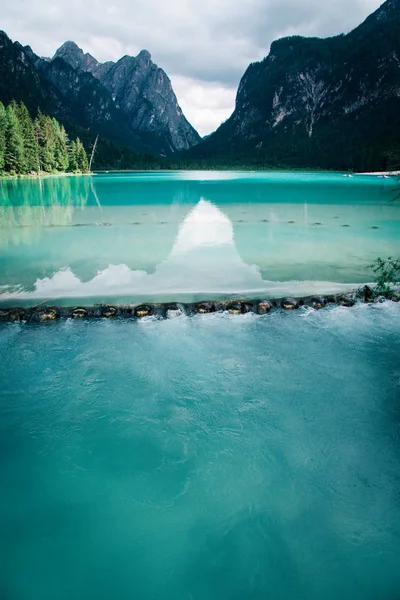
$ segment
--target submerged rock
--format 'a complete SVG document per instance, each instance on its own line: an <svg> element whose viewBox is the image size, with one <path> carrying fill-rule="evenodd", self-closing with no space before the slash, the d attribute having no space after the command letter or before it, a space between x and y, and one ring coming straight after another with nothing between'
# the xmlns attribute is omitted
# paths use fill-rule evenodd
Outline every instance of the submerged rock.
<svg viewBox="0 0 400 600"><path fill-rule="evenodd" d="M347 295L346 296L342 296L338 297L336 301L337 301L338 305L346 307L352 307L355 305L355 301L351 296Z"/></svg>
<svg viewBox="0 0 400 600"><path fill-rule="evenodd" d="M88 310L82 307L77 307L71 310L71 318L76 319L87 318L89 315Z"/></svg>
<svg viewBox="0 0 400 600"><path fill-rule="evenodd" d="M322 296L315 296L305 300L304 303L307 306L311 307L316 310L318 310L324 307L325 307L328 302L327 298L326 298Z"/></svg>
<svg viewBox="0 0 400 600"><path fill-rule="evenodd" d="M105 318L111 318L116 317L118 313L118 309L116 307L112 306L103 306L101 310L101 316Z"/></svg>
<svg viewBox="0 0 400 600"><path fill-rule="evenodd" d="M294 310L299 308L300 304L299 300L292 298L286 298L281 301L281 307L285 309L286 310Z"/></svg>
<svg viewBox="0 0 400 600"><path fill-rule="evenodd" d="M367 285L351 293L327 296L311 296L297 299L291 297L272 300L253 300L229 301L219 300L214 302L206 301L195 303L158 303L137 305L105 305L65 307L49 306L40 306L28 308L10 307L0 309L0 321L20 322L18 321L37 322L53 321L59 319L89 319L112 318L120 317L125 319L140 318L151 316L159 319L179 317L183 315L204 314L218 312L239 315L253 312L260 315L265 315L274 309L295 310L302 306L309 307L318 310L323 308L329 303L333 303L343 307L353 307L357 301L372 302L385 302L389 300L400 303L400 289L394 289L388 295L375 296L375 291Z"/></svg>
<svg viewBox="0 0 400 600"><path fill-rule="evenodd" d="M215 304L211 302L204 302L197 304L195 307L195 311L200 314L205 314L213 312L215 312Z"/></svg>
<svg viewBox="0 0 400 600"><path fill-rule="evenodd" d="M363 301L366 303L370 302L374 302L375 296L375 294L373 290L367 285L366 284L363 288L362 293Z"/></svg>
<svg viewBox="0 0 400 600"><path fill-rule="evenodd" d="M119 311L119 316L123 318L132 318L135 316L134 313L134 309L132 306L128 305L123 305L118 307Z"/></svg>
<svg viewBox="0 0 400 600"><path fill-rule="evenodd" d="M60 318L60 310L56 307L44 307L46 308L35 309L31 309L30 314L30 321L37 321L41 322L48 321L52 321L56 320Z"/></svg>
<svg viewBox="0 0 400 600"><path fill-rule="evenodd" d="M165 307L165 316L168 318L174 318L182 316L186 314L186 310L183 304L173 303L174 304L170 304Z"/></svg>
<svg viewBox="0 0 400 600"><path fill-rule="evenodd" d="M251 311L251 305L244 302L234 302L236 303L232 303L228 304L226 310L231 314L245 314Z"/></svg>
<svg viewBox="0 0 400 600"><path fill-rule="evenodd" d="M270 311L273 307L272 303L268 300L263 300L259 302L257 306L257 313L261 315L269 313Z"/></svg>
<svg viewBox="0 0 400 600"><path fill-rule="evenodd" d="M7 320L11 322L17 322L27 320L27 314L25 310L24 309L16 308L12 308L14 309L10 309L7 313Z"/></svg>
<svg viewBox="0 0 400 600"><path fill-rule="evenodd" d="M135 312L135 316L139 318L150 316L153 314L153 308L151 305L145 304L147 305L141 305L136 307Z"/></svg>

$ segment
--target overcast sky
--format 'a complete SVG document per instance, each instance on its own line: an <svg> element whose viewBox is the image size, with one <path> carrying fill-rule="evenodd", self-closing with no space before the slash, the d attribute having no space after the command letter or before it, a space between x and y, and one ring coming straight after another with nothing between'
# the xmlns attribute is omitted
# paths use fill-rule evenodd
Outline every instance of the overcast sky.
<svg viewBox="0 0 400 600"><path fill-rule="evenodd" d="M126 54L136 55L144 47L152 54L153 60L166 71L170 78L184 113L201 135L209 133L231 114L239 80L250 62L258 60L267 55L272 41L286 35L328 36L347 32L356 26L381 4L382 0L257 0L120 0L107 2L98 0L0 0L1 27L15 41L28 45L40 56L52 56L57 48L66 40L73 40L85 51L91 52L99 61L115 60Z"/></svg>

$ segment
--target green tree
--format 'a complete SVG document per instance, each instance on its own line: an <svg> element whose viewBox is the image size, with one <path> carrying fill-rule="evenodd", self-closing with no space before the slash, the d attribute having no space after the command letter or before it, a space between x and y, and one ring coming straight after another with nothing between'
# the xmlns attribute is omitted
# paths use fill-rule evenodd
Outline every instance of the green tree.
<svg viewBox="0 0 400 600"><path fill-rule="evenodd" d="M387 154L388 162L388 169L391 170L396 171L400 169L400 145L397 145L392 148Z"/></svg>
<svg viewBox="0 0 400 600"><path fill-rule="evenodd" d="M69 163L68 148L68 137L65 130L64 126L60 126L58 122L54 118L54 126L56 130L57 134L56 142L55 147L55 167L58 171L63 172L67 172Z"/></svg>
<svg viewBox="0 0 400 600"><path fill-rule="evenodd" d="M89 170L89 167L88 158L85 150L82 143L78 137L76 140L76 155L77 169L82 172L86 174Z"/></svg>
<svg viewBox="0 0 400 600"><path fill-rule="evenodd" d="M73 173L77 172L78 168L77 159L77 150L76 143L75 141L71 141L69 148L68 155L69 153L69 158L68 171Z"/></svg>
<svg viewBox="0 0 400 600"><path fill-rule="evenodd" d="M34 172L38 171L38 166L39 162L38 155L38 147L34 124L26 107L22 101L20 104L16 106L15 110L18 117L22 133L23 139L25 157L26 169L27 172Z"/></svg>
<svg viewBox="0 0 400 600"><path fill-rule="evenodd" d="M4 171L5 161L6 139L6 127L7 121L6 116L6 112L3 104L0 101L0 172Z"/></svg>
<svg viewBox="0 0 400 600"><path fill-rule="evenodd" d="M379 258L371 265L376 276L376 286L375 291L379 294L386 295L390 293L393 284L400 284L400 258L394 258L390 257L386 260Z"/></svg>
<svg viewBox="0 0 400 600"><path fill-rule="evenodd" d="M6 135L5 164L6 170L12 173L26 173L26 166L23 136L19 120L15 110L15 103L11 103L6 110Z"/></svg>
<svg viewBox="0 0 400 600"><path fill-rule="evenodd" d="M39 149L39 157L42 170L50 173L57 170L56 163L56 151L57 133L55 126L51 117L44 115L39 111L38 116L35 122L35 126L37 134Z"/></svg>

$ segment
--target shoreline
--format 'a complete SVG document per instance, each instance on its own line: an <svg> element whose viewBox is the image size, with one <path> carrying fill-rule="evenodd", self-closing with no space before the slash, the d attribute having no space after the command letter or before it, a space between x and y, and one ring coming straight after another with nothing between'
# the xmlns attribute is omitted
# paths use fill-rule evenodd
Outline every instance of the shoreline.
<svg viewBox="0 0 400 600"><path fill-rule="evenodd" d="M370 172L356 173L354 174L361 175L377 176L382 177L396 177L400 176L400 171L384 171L380 172Z"/></svg>
<svg viewBox="0 0 400 600"><path fill-rule="evenodd" d="M24 174L12 175L5 174L0 176L0 182L4 180L14 180L29 179L36 180L45 179L53 177L75 177L90 176L94 173L70 173L66 172L52 173L43 173L45 172L39 174L37 173Z"/></svg>
<svg viewBox="0 0 400 600"><path fill-rule="evenodd" d="M70 173L66 172L52 173L40 173L20 174L14 175L4 174L0 175L0 182L4 180L22 180L27 179L36 180L63 177L80 177L98 175L133 173L149 173L156 172L160 173L185 172L213 172L217 171L230 172L259 173L290 173L323 174L325 173L342 175L346 177L358 176L366 176L387 178L400 177L400 171L361 172L352 172L306 168L302 169L280 168L266 168L250 169L245 167L231 168L225 168L221 167L215 168L196 168L190 169L186 168L168 169L127 169L123 170L115 169L101 169L85 173Z"/></svg>

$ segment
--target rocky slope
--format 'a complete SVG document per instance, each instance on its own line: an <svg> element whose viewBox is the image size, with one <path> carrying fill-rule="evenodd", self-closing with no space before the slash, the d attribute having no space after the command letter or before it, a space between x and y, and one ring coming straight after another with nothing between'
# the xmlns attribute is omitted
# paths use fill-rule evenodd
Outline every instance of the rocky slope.
<svg viewBox="0 0 400 600"><path fill-rule="evenodd" d="M34 64L34 55L30 47L23 47L17 42L13 43L11 39L7 36L5 32L0 31L0 99L4 104L8 104L12 99L23 100L30 110L34 109L40 106L44 112L51 107L53 103L57 104L58 96L57 92L42 76Z"/></svg>
<svg viewBox="0 0 400 600"><path fill-rule="evenodd" d="M152 62L150 53L146 50L142 50L137 57L125 56L115 63L110 61L105 63L100 63L88 53L84 54L82 50L73 42L67 42L58 49L51 63L60 58L67 63L78 72L89 73L94 76L107 91L111 94L115 107L123 112L128 118L128 125L138 135L145 146L151 146L157 153L168 155L181 150L186 150L199 142L200 137L183 115L169 79L165 72Z"/></svg>
<svg viewBox="0 0 400 600"><path fill-rule="evenodd" d="M143 51L135 58L126 56L116 63L109 62L101 64L89 54L85 54L74 42L66 42L56 53L52 59L43 59L34 54L30 47L23 47L17 42L13 43L4 32L0 32L0 100L6 103L13 98L24 101L33 113L39 108L54 115L64 122L92 131L94 135L99 133L109 139L140 150L160 155L171 155L178 151L187 150L200 141L200 137L183 115L167 75L151 61L150 53Z"/></svg>
<svg viewBox="0 0 400 600"><path fill-rule="evenodd" d="M400 141L400 0L388 0L360 26L349 34L326 39L295 37L285 38L273 43L268 56L262 61L249 66L239 85L234 112L228 121L190 153L193 157L212 159L223 157L231 161L237 159L279 165L348 169L367 169L385 167L388 154Z"/></svg>

